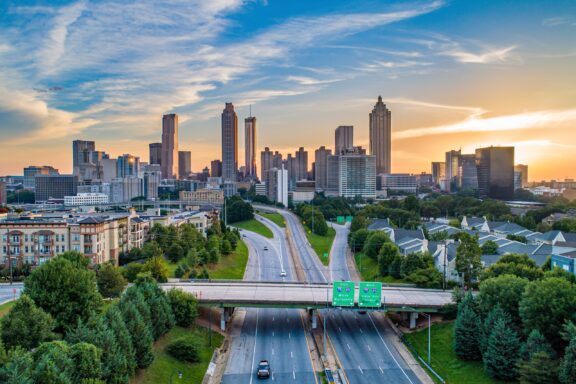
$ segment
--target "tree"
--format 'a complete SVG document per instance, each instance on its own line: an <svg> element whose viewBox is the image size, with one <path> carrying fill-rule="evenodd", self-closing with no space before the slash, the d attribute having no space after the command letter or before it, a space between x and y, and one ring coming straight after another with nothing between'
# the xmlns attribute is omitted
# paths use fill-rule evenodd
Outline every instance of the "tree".
<svg viewBox="0 0 576 384"><path fill-rule="evenodd" d="M413 195L409 195L403 200L402 205L403 209L417 213L420 213L420 203L419 199L415 196Z"/></svg>
<svg viewBox="0 0 576 384"><path fill-rule="evenodd" d="M108 298L119 297L122 293L127 283L126 279L123 277L119 268L111 263L105 263L98 268L96 274L98 290L103 297Z"/></svg>
<svg viewBox="0 0 576 384"><path fill-rule="evenodd" d="M482 250L482 254L487 255L496 255L499 247L497 243L491 240L488 240L483 244L481 248Z"/></svg>
<svg viewBox="0 0 576 384"><path fill-rule="evenodd" d="M1 319L0 324L1 339L5 347L9 349L19 346L27 350L33 349L43 342L51 340L55 337L52 331L55 325L53 318L41 309L37 307L28 295L22 295L16 302L13 308Z"/></svg>
<svg viewBox="0 0 576 384"><path fill-rule="evenodd" d="M350 234L349 241L349 242L351 250L354 252L358 252L362 250L365 244L367 238L371 232L366 229L360 229Z"/></svg>
<svg viewBox="0 0 576 384"><path fill-rule="evenodd" d="M504 318L499 318L496 322L489 338L487 348L484 354L483 359L485 371L492 377L498 379L511 381L516 379L518 374L517 365L519 359L520 349L520 340L516 332Z"/></svg>
<svg viewBox="0 0 576 384"><path fill-rule="evenodd" d="M226 214L228 223L233 223L241 221L250 220L254 218L254 211L252 205L242 200L241 196L232 196L226 200Z"/></svg>
<svg viewBox="0 0 576 384"><path fill-rule="evenodd" d="M174 263L176 263L183 259L185 255L185 252L183 248L178 243L174 243L169 247L168 252L168 256L167 254L168 259Z"/></svg>
<svg viewBox="0 0 576 384"><path fill-rule="evenodd" d="M34 367L32 375L35 383L42 384L72 384L71 376L74 370L74 363L70 356L70 349L67 343L62 341L52 341L40 345L33 353Z"/></svg>
<svg viewBox="0 0 576 384"><path fill-rule="evenodd" d="M176 340L167 346L166 351L173 357L181 361L184 361L192 363L199 362L200 360L200 349L194 339L188 337L184 337Z"/></svg>
<svg viewBox="0 0 576 384"><path fill-rule="evenodd" d="M558 366L557 362L553 360L549 354L543 351L538 351L532 355L532 357L527 361L522 361L519 365L519 380L521 384L553 384L558 383Z"/></svg>
<svg viewBox="0 0 576 384"><path fill-rule="evenodd" d="M134 348L132 343L132 339L124 321L123 316L118 304L117 303L110 306L105 315L105 320L107 328L112 332L119 350L126 359L127 374L130 375L136 370L136 357Z"/></svg>
<svg viewBox="0 0 576 384"><path fill-rule="evenodd" d="M470 294L460 302L458 309L458 313L454 328L454 351L458 357L463 360L479 360L481 357L479 346L480 324L480 320L474 309L475 304L473 298Z"/></svg>
<svg viewBox="0 0 576 384"><path fill-rule="evenodd" d="M34 364L30 353L27 352L20 348L16 348L10 352L6 362L4 364L0 364L0 382L7 384L34 384L34 382L31 373L31 369Z"/></svg>
<svg viewBox="0 0 576 384"><path fill-rule="evenodd" d="M368 236L366 240L365 244L363 248L363 252L369 257L376 260L378 254L380 250L384 243L391 241L386 234L382 231L372 231Z"/></svg>
<svg viewBox="0 0 576 384"><path fill-rule="evenodd" d="M538 352L544 352L551 357L555 357L555 352L551 346L546 340L540 331L536 330L532 330L529 335L526 341L521 349L521 355L522 359L527 361L531 359L534 354Z"/></svg>
<svg viewBox="0 0 576 384"><path fill-rule="evenodd" d="M415 270L407 276L407 280L415 284L419 287L426 288L441 288L443 281L443 276L435 267L431 266L429 267Z"/></svg>
<svg viewBox="0 0 576 384"><path fill-rule="evenodd" d="M394 244L390 242L385 242L380 249L378 257L379 271L381 276L387 276L389 273L389 268L393 261L401 257L398 247Z"/></svg>
<svg viewBox="0 0 576 384"><path fill-rule="evenodd" d="M484 280L480 285L479 303L482 313L487 314L494 308L499 305L505 313L510 315L513 323L520 324L519 308L519 304L525 289L529 282L528 280L523 278L512 275L501 275L497 277Z"/></svg>
<svg viewBox="0 0 576 384"><path fill-rule="evenodd" d="M153 338L149 327L145 322L142 316L136 307L132 302L129 301L122 304L121 308L126 326L131 336L135 352L137 367L140 368L146 368L153 362L154 358L152 351L152 346Z"/></svg>
<svg viewBox="0 0 576 384"><path fill-rule="evenodd" d="M62 329L76 324L78 320L87 320L92 313L98 311L102 305L102 298L97 289L95 273L85 268L75 265L65 257L57 257L39 266L26 280L24 293L30 296L33 301L46 312L50 313L55 320L58 328Z"/></svg>
<svg viewBox="0 0 576 384"><path fill-rule="evenodd" d="M403 257L398 253L392 260L389 265L388 270L388 274L393 277L399 280L402 276L401 275L401 269L402 261Z"/></svg>
<svg viewBox="0 0 576 384"><path fill-rule="evenodd" d="M227 255L231 254L233 250L230 241L226 239L225 238L222 242L222 248L221 250L222 254Z"/></svg>
<svg viewBox="0 0 576 384"><path fill-rule="evenodd" d="M150 312L152 333L155 340L169 331L175 324L174 316L170 305L165 294L155 281L151 279L146 281L137 282L135 288L141 292L144 300L148 307Z"/></svg>
<svg viewBox="0 0 576 384"><path fill-rule="evenodd" d="M90 264L90 259L83 255L82 253L74 251L67 251L58 256L69 261L76 267L79 268L87 268Z"/></svg>
<svg viewBox="0 0 576 384"><path fill-rule="evenodd" d="M92 344L86 343L78 343L71 346L69 350L69 357L72 359L74 367L71 376L73 383L78 383L85 379L99 379L101 376L101 350L96 347Z"/></svg>
<svg viewBox="0 0 576 384"><path fill-rule="evenodd" d="M530 331L536 329L540 331L555 348L560 348L565 344L562 339L561 334L562 326L566 320L576 320L576 287L565 280L561 278L548 278L543 280L531 282L526 288L520 301L519 310L520 316L526 330Z"/></svg>
<svg viewBox="0 0 576 384"><path fill-rule="evenodd" d="M526 237L519 235L509 234L505 237L509 240L520 242L525 244L529 241L526 238Z"/></svg>
<svg viewBox="0 0 576 384"><path fill-rule="evenodd" d="M562 384L572 384L576 382L576 337L571 339L565 351L564 356L560 364L559 371L559 379Z"/></svg>
<svg viewBox="0 0 576 384"><path fill-rule="evenodd" d="M155 256L148 260L144 265L143 271L150 272L153 278L160 283L164 283L168 281L169 271L168 266L165 260L162 256Z"/></svg>
<svg viewBox="0 0 576 384"><path fill-rule="evenodd" d="M163 256L163 251L159 244L155 241L153 240L145 243L142 248L142 255L144 259L150 259L154 257ZM162 226L159 227L163 228ZM156 229L156 224L155 227Z"/></svg>
<svg viewBox="0 0 576 384"><path fill-rule="evenodd" d="M125 279L129 282L134 282L136 279L138 274L142 273L145 269L144 264L136 263L130 263L121 268L121 272Z"/></svg>
<svg viewBox="0 0 576 384"><path fill-rule="evenodd" d="M198 302L195 296L179 289L172 289L167 292L168 299L175 317L176 324L182 327L190 327L194 322L198 315Z"/></svg>
<svg viewBox="0 0 576 384"><path fill-rule="evenodd" d="M457 249L456 262L456 268L458 272L464 274L466 282L469 286L472 280L476 279L482 267L481 260L481 256L482 252L480 246L479 246L477 237L470 235L466 233L462 233L460 239L460 243Z"/></svg>
<svg viewBox="0 0 576 384"><path fill-rule="evenodd" d="M506 319L507 323L510 323L510 318L508 314L504 311L500 305L495 305L487 314L485 318L481 323L481 331L479 343L481 355L485 353L488 346L489 339L494 328L496 321L502 318Z"/></svg>
<svg viewBox="0 0 576 384"><path fill-rule="evenodd" d="M362 229L366 229L368 226L368 221L365 216L360 214L353 217L350 228L350 232L355 232Z"/></svg>
<svg viewBox="0 0 576 384"><path fill-rule="evenodd" d="M536 263L525 254L508 254L503 256L494 264L485 270L482 277L485 279L498 276L505 274L518 276L519 277L523 277L529 280L536 280L542 278L543 272L537 267Z"/></svg>
<svg viewBox="0 0 576 384"><path fill-rule="evenodd" d="M422 253L412 253L403 258L402 259L401 267L400 270L400 274L403 278L409 275L419 269L424 269L429 266L425 257Z"/></svg>

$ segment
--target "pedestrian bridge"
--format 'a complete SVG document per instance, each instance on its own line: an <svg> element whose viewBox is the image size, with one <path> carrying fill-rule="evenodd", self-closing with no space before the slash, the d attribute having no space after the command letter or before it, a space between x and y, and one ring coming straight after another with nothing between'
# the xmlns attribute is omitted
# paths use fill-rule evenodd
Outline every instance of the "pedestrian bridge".
<svg viewBox="0 0 576 384"><path fill-rule="evenodd" d="M223 308L249 307L290 308L317 309L331 307L332 299L332 284L310 284L302 283L258 282L240 281L236 282L224 281L196 281L192 282L173 282L162 284L162 288L166 290L177 288L195 295L202 306L215 306ZM381 307L373 309L398 312L437 312L442 306L453 302L452 293L448 291L426 289L395 287L383 287ZM358 309L358 286L356 286L355 299L355 308Z"/></svg>

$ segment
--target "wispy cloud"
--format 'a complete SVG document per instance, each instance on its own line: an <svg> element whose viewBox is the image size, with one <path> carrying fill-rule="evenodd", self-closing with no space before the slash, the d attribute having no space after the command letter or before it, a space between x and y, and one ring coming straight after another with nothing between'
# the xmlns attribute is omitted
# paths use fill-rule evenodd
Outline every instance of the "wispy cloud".
<svg viewBox="0 0 576 384"><path fill-rule="evenodd" d="M452 57L462 63L484 64L495 63L508 63L515 62L517 63L521 61L518 55L514 53L516 46L509 46L509 47L485 50L481 52L476 53L460 50L448 50L441 53L443 55Z"/></svg>
<svg viewBox="0 0 576 384"><path fill-rule="evenodd" d="M571 16L559 16L555 17L547 18L542 21L542 25L548 27L555 27L564 25L575 26L576 26L576 18Z"/></svg>
<svg viewBox="0 0 576 384"><path fill-rule="evenodd" d="M413 106L447 110L460 111L467 113L471 119L472 118L477 117L487 112L487 111L481 108L477 107L462 106L443 104L436 103L424 101L401 97L387 97L384 102L394 104L409 105Z"/></svg>

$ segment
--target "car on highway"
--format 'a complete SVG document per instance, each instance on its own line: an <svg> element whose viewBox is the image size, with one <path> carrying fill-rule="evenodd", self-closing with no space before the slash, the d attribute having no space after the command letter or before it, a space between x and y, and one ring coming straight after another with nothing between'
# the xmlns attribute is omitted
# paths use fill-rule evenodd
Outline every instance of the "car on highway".
<svg viewBox="0 0 576 384"><path fill-rule="evenodd" d="M268 247L266 246L264 246L263 249L264 251L268 251Z"/></svg>
<svg viewBox="0 0 576 384"><path fill-rule="evenodd" d="M357 312L361 315L364 315L368 312L365 310L360 310Z"/></svg>
<svg viewBox="0 0 576 384"><path fill-rule="evenodd" d="M259 363L257 370L257 375L258 379L266 379L270 377L271 375L270 365L268 361L266 360L261 360Z"/></svg>
<svg viewBox="0 0 576 384"><path fill-rule="evenodd" d="M287 275L286 271L284 270L282 270L280 274L281 277L286 277Z"/></svg>

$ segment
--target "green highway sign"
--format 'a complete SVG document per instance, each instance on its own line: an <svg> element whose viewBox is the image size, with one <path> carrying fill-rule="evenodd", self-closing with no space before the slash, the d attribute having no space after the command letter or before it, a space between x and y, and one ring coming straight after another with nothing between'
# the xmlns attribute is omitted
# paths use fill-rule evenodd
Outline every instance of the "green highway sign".
<svg viewBox="0 0 576 384"><path fill-rule="evenodd" d="M345 219L345 221L351 223L353 219L353 216L346 216Z"/></svg>
<svg viewBox="0 0 576 384"><path fill-rule="evenodd" d="M343 216L337 216L337 223L339 223L340 224L345 222L345 217Z"/></svg>
<svg viewBox="0 0 576 384"><path fill-rule="evenodd" d="M344 281L342 282L334 282L333 289L332 306L339 307L354 307L355 283L348 281Z"/></svg>
<svg viewBox="0 0 576 384"><path fill-rule="evenodd" d="M359 307L364 307L377 308L381 307L382 291L382 283L378 282L359 282Z"/></svg>

